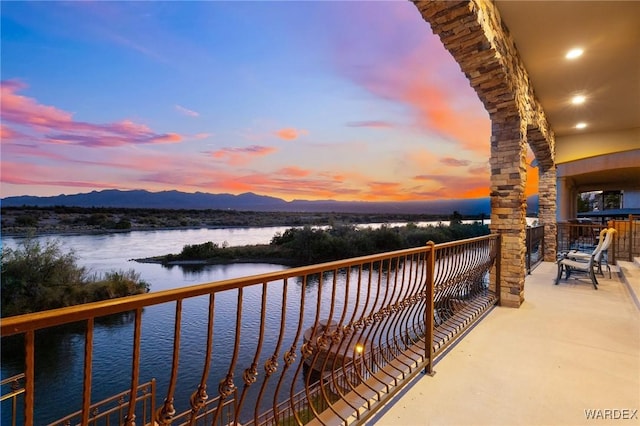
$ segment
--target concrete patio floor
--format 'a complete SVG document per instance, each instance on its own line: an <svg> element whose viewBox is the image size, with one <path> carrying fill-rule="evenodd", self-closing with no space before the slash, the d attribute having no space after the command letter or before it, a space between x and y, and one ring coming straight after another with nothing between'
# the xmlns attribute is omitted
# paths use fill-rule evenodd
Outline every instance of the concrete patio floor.
<svg viewBox="0 0 640 426"><path fill-rule="evenodd" d="M556 264L544 262L525 279L525 303L518 309L496 307L436 362L434 377L420 375L367 423L379 425L567 425L640 424L640 388L640 306L638 299L640 288L640 269L635 263L621 262L613 268L613 279L599 277L599 289L595 290L588 279L562 281L555 286ZM592 410L597 419L589 419L587 410Z"/></svg>

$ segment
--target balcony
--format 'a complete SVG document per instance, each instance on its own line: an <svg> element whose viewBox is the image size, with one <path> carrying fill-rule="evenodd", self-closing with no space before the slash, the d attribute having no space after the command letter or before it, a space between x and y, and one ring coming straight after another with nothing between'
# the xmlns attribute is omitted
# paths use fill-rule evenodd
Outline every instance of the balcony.
<svg viewBox="0 0 640 426"><path fill-rule="evenodd" d="M363 422L411 378L423 372L431 373L433 358L444 350L468 327L500 299L500 235L493 235L327 263L258 275L6 318L1 323L2 336L18 336L24 349L24 359L17 362L25 373L3 380L3 410L14 412L13 421L24 418L24 424L232 424L286 424ZM59 409L59 401L53 403L42 381L44 360L49 356L45 343L56 326L75 327L78 342L76 352L85 352L75 375L61 363L49 368L64 376L66 416L54 416L51 411ZM106 351L122 353L115 363L131 366L122 377L115 377L103 356ZM116 339L99 326L105 319L123 323L125 334ZM125 379L120 393L104 394L108 385Z"/></svg>
<svg viewBox="0 0 640 426"><path fill-rule="evenodd" d="M70 413L59 424L106 422L113 416L112 424L252 424L353 423L410 424L422 420L444 424L579 424L588 422L588 415L604 420L636 416L640 394L639 272L633 264L618 261L613 278L601 277L597 292L588 281L571 280L554 286L555 264L547 262L533 268L537 260L555 258L556 244L562 251L562 237L556 242L556 207L561 221L571 216L576 190L590 190L601 183L637 192L638 103L636 74L606 80L620 84L621 92L606 95L624 114L601 100L593 133L587 137L571 126L574 114L555 99L568 94L539 84L542 100L536 99L530 81L544 82L542 69L528 77L519 54L530 67L546 64L531 47L515 51L515 46L559 47L553 29L582 28L566 21L580 15L572 4L542 2L414 2L461 65L492 118L491 166L492 230L501 234L484 238L302 268L4 320L1 335L24 335L24 372L3 382L3 409L14 409L15 421L37 425L38 393L48 392L38 388L37 330L77 322L81 323L84 367L78 391L65 396ZM100 317L129 314L131 354L121 361L131 366L128 382L120 394L96 397L101 384L93 375L95 326ZM545 238L526 246L528 257L524 260L524 176L527 143L534 150L540 174L540 216ZM160 307L173 323L160 341L143 343L142 338L148 327L143 314ZM636 11L630 1L624 8L607 5L607 14L592 10L597 25L587 33L595 34ZM141 374L145 355L168 354L168 361L150 375ZM612 251L632 253L639 246L634 232L627 240L618 239ZM634 72L627 50L613 56L627 62L620 64L603 57L614 69ZM198 340L189 339L195 331L188 315L195 309L205 312L204 321L196 322ZM557 106L548 117L556 124L555 139L541 105ZM588 77L609 75L593 65L582 68ZM184 354L196 348L197 362L184 363ZM635 42L633 36L613 37L609 31L605 40ZM588 159L607 156L618 158L615 168L608 162ZM197 380L182 380L184 373L196 371ZM507 25L502 25L494 3L499 5ZM492 308L498 302L521 309ZM579 235L592 244L593 232ZM535 8L540 14L523 12L522 7ZM556 204L556 177L561 194ZM568 164L557 175L556 165ZM568 248L575 242L569 231Z"/></svg>
<svg viewBox="0 0 640 426"><path fill-rule="evenodd" d="M594 291L588 279L563 281L555 287L556 268L554 263L544 262L526 278L526 300L519 310L496 307L444 356L435 360L435 377L421 377L409 385L394 402L383 409L373 420L379 425L415 424L417 419L424 419L424 423L448 425L482 425L589 424L588 412L607 423L614 419L633 418L637 423L640 413L633 416L634 410L640 409L640 317L640 267L636 263L620 261L612 277L598 277L599 289Z"/></svg>
<svg viewBox="0 0 640 426"><path fill-rule="evenodd" d="M594 290L589 280L571 278L555 286L556 265L549 262L538 264L527 278L527 300L519 310L494 306L501 291L488 283L489 274L500 281L499 236L490 236L287 270L279 272L5 319L2 324L2 335L25 334L25 373L4 381L2 410L13 410L15 424L40 424L45 418L37 406L43 392L38 393L37 331L61 324L80 321L84 328L84 377L76 393L67 395L69 413L52 424L254 424L349 424L353 423L410 424L417 416L444 424L549 423L575 423L585 419L585 409L635 409L640 390L640 269L634 263L619 261L612 276L599 277L599 290ZM101 316L134 311L130 357L121 361L131 366L130 385L119 394L96 398L96 392L106 383L94 375L94 347L105 347L94 335ZM162 306L174 325L160 346L143 338L149 324L142 311L154 309ZM160 369L144 376L145 361L163 351L171 355ZM194 310L208 312L208 324L200 322L200 337L193 337ZM185 372L200 378L189 388L184 386ZM541 253L541 235L526 245ZM191 354L198 353L197 362L184 364Z"/></svg>

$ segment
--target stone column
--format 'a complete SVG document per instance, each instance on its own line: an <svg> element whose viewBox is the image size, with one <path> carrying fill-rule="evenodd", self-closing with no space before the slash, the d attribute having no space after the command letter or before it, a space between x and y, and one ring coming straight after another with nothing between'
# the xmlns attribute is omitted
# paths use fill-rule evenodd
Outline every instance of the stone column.
<svg viewBox="0 0 640 426"><path fill-rule="evenodd" d="M526 133L526 126L519 117L510 116L502 119L492 118L491 155L490 161L491 169L491 184L490 188L491 204L491 231L500 233L502 237L501 278L501 305L511 307L519 307L524 300L524 286L526 271L525 263L526 245L526 198L525 194L526 176L526 156L527 152Z"/></svg>
<svg viewBox="0 0 640 426"><path fill-rule="evenodd" d="M544 226L544 251L543 256L544 261L556 261L557 241L556 202L556 168L553 166L545 169L539 167L539 218L540 224Z"/></svg>

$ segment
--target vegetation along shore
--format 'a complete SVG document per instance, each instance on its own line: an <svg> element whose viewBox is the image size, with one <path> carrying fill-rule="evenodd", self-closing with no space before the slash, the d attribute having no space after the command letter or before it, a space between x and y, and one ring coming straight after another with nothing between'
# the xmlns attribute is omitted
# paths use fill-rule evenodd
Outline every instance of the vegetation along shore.
<svg viewBox="0 0 640 426"><path fill-rule="evenodd" d="M145 263L160 263L166 265L213 264L247 262L268 262L296 266L300 266L420 246L429 241L439 243L489 234L489 227L478 222L465 225L458 220L452 222L450 226L440 225L418 226L411 223L404 226L383 226L374 229L370 227L362 228L351 225L342 225L325 228L315 228L308 226L287 229L284 233L277 233L268 244L231 247L226 245L210 241L201 244L185 245L180 253L134 260Z"/></svg>
<svg viewBox="0 0 640 426"><path fill-rule="evenodd" d="M274 212L213 209L209 210L116 208L95 208L58 206L54 207L28 207L1 207L1 226L3 235L18 235L56 233L93 233L192 228L251 227L280 226L326 226L371 223L410 222L450 220L450 215L375 213L371 214L357 213L289 212ZM469 216L464 219L484 219L480 216Z"/></svg>

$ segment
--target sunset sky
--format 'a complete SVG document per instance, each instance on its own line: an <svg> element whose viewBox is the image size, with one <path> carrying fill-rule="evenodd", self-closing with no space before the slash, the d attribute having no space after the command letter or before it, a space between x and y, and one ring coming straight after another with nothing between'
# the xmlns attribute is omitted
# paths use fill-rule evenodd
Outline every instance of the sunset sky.
<svg viewBox="0 0 640 426"><path fill-rule="evenodd" d="M1 2L1 95L1 196L72 194L106 189L232 193L252 192L286 199L319 199L388 201L486 197L489 193L489 154L490 124L488 115L458 66L411 2L229 2L207 1L181 2ZM529 194L537 191L537 173L529 173Z"/></svg>

